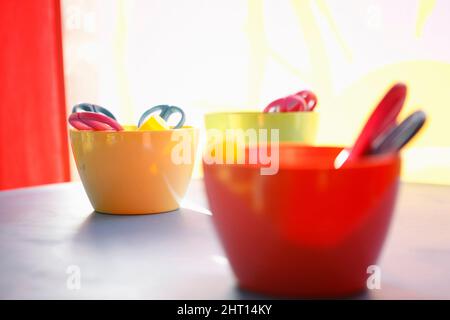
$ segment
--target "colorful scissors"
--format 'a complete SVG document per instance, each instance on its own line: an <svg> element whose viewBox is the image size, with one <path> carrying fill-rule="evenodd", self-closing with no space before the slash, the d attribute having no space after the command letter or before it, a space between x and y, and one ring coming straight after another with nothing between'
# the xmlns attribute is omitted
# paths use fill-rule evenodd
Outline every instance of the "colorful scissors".
<svg viewBox="0 0 450 320"><path fill-rule="evenodd" d="M149 109L143 113L138 122L138 127L140 127L150 115L159 111L159 116L166 121L168 121L170 117L171 116L176 113L180 113L181 117L177 124L172 128L176 129L180 128L184 125L185 119L185 115L184 111L180 108L175 106L163 105L158 105Z"/></svg>
<svg viewBox="0 0 450 320"><path fill-rule="evenodd" d="M75 112L70 115L68 120L71 125L75 128L79 130L88 130L103 131L107 130L122 131L123 129L121 125L115 120L110 117L100 113L92 112Z"/></svg>
<svg viewBox="0 0 450 320"><path fill-rule="evenodd" d="M264 112L286 112L309 111L313 111L317 104L317 99L316 95L312 92L308 90L304 90L295 94L284 97L276 100L270 103L264 110Z"/></svg>
<svg viewBox="0 0 450 320"><path fill-rule="evenodd" d="M91 112L100 113L105 115L115 120L116 120L115 116L107 109L98 105L87 103L82 103L75 105L72 109L72 113L81 112Z"/></svg>
<svg viewBox="0 0 450 320"><path fill-rule="evenodd" d="M368 119L352 148L350 150L346 149L343 149L336 158L334 164L336 168L340 168L345 164L359 159L367 154L370 154L373 142L390 130L396 126L397 117L403 106L406 97L407 89L405 85L399 82L390 89L379 103Z"/></svg>
<svg viewBox="0 0 450 320"><path fill-rule="evenodd" d="M424 124L426 120L426 114L422 111L416 111L409 116L398 125L373 142L370 154L379 154L393 152L398 152L404 146L417 134Z"/></svg>
<svg viewBox="0 0 450 320"><path fill-rule="evenodd" d="M406 97L407 89L404 84L398 83L391 88L380 102L374 111L371 115L356 141L348 157L348 161L351 161L360 157L365 154L370 152L371 146L373 142L384 133L385 133L396 125L396 119L402 108Z"/></svg>

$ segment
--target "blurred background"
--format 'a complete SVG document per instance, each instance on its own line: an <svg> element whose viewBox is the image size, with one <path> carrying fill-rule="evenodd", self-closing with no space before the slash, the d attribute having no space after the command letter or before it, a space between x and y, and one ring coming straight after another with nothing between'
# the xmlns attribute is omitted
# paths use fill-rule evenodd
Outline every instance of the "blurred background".
<svg viewBox="0 0 450 320"><path fill-rule="evenodd" d="M56 35L52 41L57 44L53 52L58 60L58 25L62 24L63 59L60 63L65 87L57 89L64 94L66 113L77 102L92 102L109 108L122 122L136 123L141 113L149 107L158 104L171 104L183 107L187 114L188 124L203 128L203 115L207 112L233 110L260 110L272 100L304 88L312 89L319 97L320 122L318 144L350 145L373 108L389 86L398 81L408 84L409 94L401 118L418 108L424 110L429 116L426 127L404 152L404 163L402 177L403 181L450 185L450 127L447 123L450 113L450 43L447 32L450 28L450 0L236 0L218 1L196 0L60 0L42 0L37 11L49 21L50 29ZM66 142L58 140L57 161L62 168L55 174L35 180L14 178L7 169L9 147L14 139L2 137L0 159L0 189L77 178L73 164L65 165L71 158ZM4 53L0 65L15 73L10 63L18 55ZM0 107L17 103L17 94L8 100L0 95ZM10 125L9 111L1 111L0 124ZM28 10L10 0L9 4L19 15ZM17 31L2 32L2 37L24 37ZM37 48L29 50L31 64L42 44L35 43ZM28 109L46 108L35 100L28 102ZM58 132L67 140L65 122ZM11 135L11 131L4 127L2 133ZM30 10L33 1L24 0ZM11 96L12 87L4 93ZM47 165L58 165L46 159ZM27 23L31 31L37 28ZM54 78L50 88L56 86ZM50 65L42 60L40 65ZM63 112L58 119L67 116ZM30 158L29 152L22 155Z"/></svg>

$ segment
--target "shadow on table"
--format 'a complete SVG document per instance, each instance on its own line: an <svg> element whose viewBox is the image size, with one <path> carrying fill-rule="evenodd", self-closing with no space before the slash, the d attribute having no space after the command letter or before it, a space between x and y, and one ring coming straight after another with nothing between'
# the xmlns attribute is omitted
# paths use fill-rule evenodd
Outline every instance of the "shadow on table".
<svg viewBox="0 0 450 320"><path fill-rule="evenodd" d="M326 297L316 298L306 297L284 296L275 296L259 294L251 291L246 290L238 286L237 285L229 295L234 299L250 300L254 299L261 300L312 300L316 299L329 300L337 299L346 300L369 300L374 299L373 294L367 291L364 291L353 295L341 297Z"/></svg>
<svg viewBox="0 0 450 320"><path fill-rule="evenodd" d="M184 240L194 237L197 233L201 233L203 237L214 237L213 229L207 216L188 209L179 209L167 213L143 215L112 215L95 212L91 213L80 226L73 239L77 243L81 243L108 247L116 245L129 245L133 244L140 245L154 241L160 243Z"/></svg>
<svg viewBox="0 0 450 320"><path fill-rule="evenodd" d="M316 299L329 300L398 300L408 300L427 299L431 298L418 295L416 293L398 288L393 286L388 285L383 288L378 290L365 290L361 292L349 296L335 297L310 298L306 297L276 297L257 294L237 287L233 291L232 295L234 299L241 299L280 300L312 300Z"/></svg>
<svg viewBox="0 0 450 320"><path fill-rule="evenodd" d="M80 226L73 238L73 250L87 259L86 263L91 263L89 252L93 252L102 256L101 265L112 267L111 261L118 259L131 264L142 259L148 259L152 265L159 263L154 258L164 258L159 267L164 269L171 266L177 274L183 274L186 265L196 264L198 268L210 267L209 257L223 253L212 226L210 217L197 212L185 209L181 209L169 213L150 215L127 216L123 215L110 215L92 212ZM407 292L398 287L386 285L380 290L365 291L352 296L340 297L340 299L415 299L419 297L411 292ZM242 289L230 283L225 293L226 297L230 299L262 299L299 299L295 297L277 297L262 295ZM232 277L226 271L223 276L224 281L231 281ZM143 261L142 267L147 268L147 261Z"/></svg>

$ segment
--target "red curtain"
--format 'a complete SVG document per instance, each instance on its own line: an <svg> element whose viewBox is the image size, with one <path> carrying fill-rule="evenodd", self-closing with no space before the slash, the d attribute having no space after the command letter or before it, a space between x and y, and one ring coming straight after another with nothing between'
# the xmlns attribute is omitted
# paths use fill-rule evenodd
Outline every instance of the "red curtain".
<svg viewBox="0 0 450 320"><path fill-rule="evenodd" d="M70 180L66 124L60 9L59 0L0 0L0 190L42 184L66 181Z"/></svg>

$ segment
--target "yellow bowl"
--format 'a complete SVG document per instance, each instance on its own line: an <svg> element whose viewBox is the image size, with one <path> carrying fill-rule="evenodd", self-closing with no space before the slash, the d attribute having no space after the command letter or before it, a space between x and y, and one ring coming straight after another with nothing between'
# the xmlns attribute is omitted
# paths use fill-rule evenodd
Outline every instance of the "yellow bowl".
<svg viewBox="0 0 450 320"><path fill-rule="evenodd" d="M198 141L198 129L186 127L181 129L160 131L84 131L70 130L70 138L73 152L79 174L88 197L95 210L99 212L115 214L144 214L165 212L177 209L189 183L193 168Z"/></svg>
<svg viewBox="0 0 450 320"><path fill-rule="evenodd" d="M220 113L210 113L205 115L205 121L206 129L217 129L221 131L228 129L241 129L245 130L250 129L267 129L268 131L274 129L279 129L279 140L282 142L300 142L306 144L314 144L318 126L318 112L278 112L274 113L252 112L222 112Z"/></svg>

